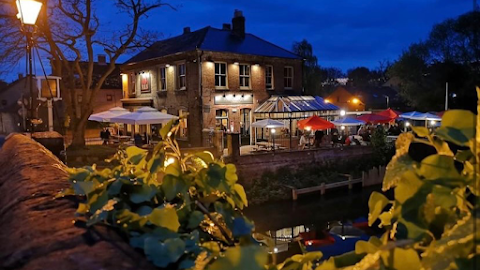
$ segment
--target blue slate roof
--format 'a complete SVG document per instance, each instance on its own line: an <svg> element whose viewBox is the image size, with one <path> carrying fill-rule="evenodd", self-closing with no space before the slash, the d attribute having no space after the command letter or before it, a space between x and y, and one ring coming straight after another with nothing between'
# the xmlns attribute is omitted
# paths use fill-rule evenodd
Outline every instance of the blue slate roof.
<svg viewBox="0 0 480 270"><path fill-rule="evenodd" d="M197 49L208 51L221 52L226 52L262 56L297 59L301 59L301 57L289 51L260 38L252 34L246 33L244 40L233 34L231 30L225 30L214 28L209 26L204 28L160 41L156 42L151 46L129 59L126 63L134 63L182 52L188 52Z"/></svg>

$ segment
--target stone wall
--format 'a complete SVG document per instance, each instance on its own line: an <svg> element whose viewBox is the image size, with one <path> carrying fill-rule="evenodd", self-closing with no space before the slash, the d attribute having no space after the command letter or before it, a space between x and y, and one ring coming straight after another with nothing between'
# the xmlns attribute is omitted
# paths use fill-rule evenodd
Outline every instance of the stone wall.
<svg viewBox="0 0 480 270"><path fill-rule="evenodd" d="M365 146L355 146L353 147L337 148L313 150L303 150L287 152L281 152L250 155L239 156L235 162L240 181L244 185L248 187L252 184L253 180L260 178L263 173L267 171L275 171L280 168L287 167L294 169L296 169L303 165L310 164L321 164L325 162L336 162L334 161L344 162L350 159L367 158L373 153L371 147ZM230 162L227 157L227 162Z"/></svg>
<svg viewBox="0 0 480 270"><path fill-rule="evenodd" d="M54 196L61 190L68 187L67 176L63 164L44 147L22 135L16 134L7 139L0 152L0 269L53 269L57 270L112 269L155 269L142 255L135 251L113 230L106 227L98 226L87 229L82 226L82 222L73 223L76 203L70 199L55 199Z"/></svg>

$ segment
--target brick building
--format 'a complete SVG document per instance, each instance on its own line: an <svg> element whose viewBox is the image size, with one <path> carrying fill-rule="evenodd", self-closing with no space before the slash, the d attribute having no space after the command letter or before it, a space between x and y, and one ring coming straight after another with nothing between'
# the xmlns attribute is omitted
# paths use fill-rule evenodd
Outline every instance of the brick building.
<svg viewBox="0 0 480 270"><path fill-rule="evenodd" d="M209 26L192 32L187 26L181 35L154 43L151 47L137 54L121 66L124 97L122 101L124 107L133 109L142 106L152 106L161 111L176 115L189 114L187 121L180 131L180 140L184 139L192 146L202 146L202 135L214 129L222 129L241 133L244 137L251 134L250 125L254 120L253 111L264 101L273 95L300 95L302 91L302 59L295 54L245 31L245 18L241 11L236 10L231 24L224 24L220 30Z"/></svg>

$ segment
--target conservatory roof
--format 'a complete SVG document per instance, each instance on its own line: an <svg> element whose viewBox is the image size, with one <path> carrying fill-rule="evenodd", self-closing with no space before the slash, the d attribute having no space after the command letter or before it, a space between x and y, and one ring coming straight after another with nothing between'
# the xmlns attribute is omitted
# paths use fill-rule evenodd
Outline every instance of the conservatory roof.
<svg viewBox="0 0 480 270"><path fill-rule="evenodd" d="M323 98L316 96L272 96L267 100L260 105L255 111L255 113L270 113L297 112L324 111L333 110L340 110L340 108L330 103L325 102Z"/></svg>

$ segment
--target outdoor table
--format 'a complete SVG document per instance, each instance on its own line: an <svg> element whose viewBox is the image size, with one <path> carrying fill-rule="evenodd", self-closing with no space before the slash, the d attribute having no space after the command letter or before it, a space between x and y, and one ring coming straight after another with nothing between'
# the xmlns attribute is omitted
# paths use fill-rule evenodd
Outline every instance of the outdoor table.
<svg viewBox="0 0 480 270"><path fill-rule="evenodd" d="M117 142L121 143L122 142L127 142L132 138L129 136L115 135L111 135L112 139L113 139Z"/></svg>
<svg viewBox="0 0 480 270"><path fill-rule="evenodd" d="M257 142L257 146L260 151L261 149L268 150L275 149L279 149L283 146L280 144L275 144L267 142Z"/></svg>

